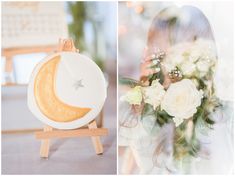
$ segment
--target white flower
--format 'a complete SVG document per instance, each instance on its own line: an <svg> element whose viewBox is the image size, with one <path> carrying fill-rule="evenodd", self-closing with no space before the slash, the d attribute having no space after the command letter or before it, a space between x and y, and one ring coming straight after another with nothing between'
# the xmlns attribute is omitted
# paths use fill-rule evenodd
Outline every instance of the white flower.
<svg viewBox="0 0 235 176"><path fill-rule="evenodd" d="M193 74L195 72L196 68L195 64L191 62L187 61L183 63L182 62L181 69L182 73L183 71L183 75L189 75L189 76Z"/></svg>
<svg viewBox="0 0 235 176"><path fill-rule="evenodd" d="M187 119L193 116L197 111L197 107L201 105L201 101L203 92L202 91L198 91L195 85L192 80L186 79L184 79L180 81L175 83L172 83L166 92L161 104L161 108L165 110L169 115L174 116L173 120L175 121L177 127L183 120L183 119Z"/></svg>
<svg viewBox="0 0 235 176"><path fill-rule="evenodd" d="M196 64L197 69L199 72L200 77L202 77L206 75L211 68L212 72L214 72L215 66L215 62L211 60L207 59L207 60L205 59L201 59L203 60L199 60Z"/></svg>
<svg viewBox="0 0 235 176"><path fill-rule="evenodd" d="M159 80L154 80L152 83L152 85L148 87L144 87L142 88L143 94L144 102L149 104L153 106L154 109L156 109L156 107L160 105L162 99L165 93L164 87L159 83Z"/></svg>
<svg viewBox="0 0 235 176"><path fill-rule="evenodd" d="M198 79L194 78L191 79L197 88L199 87L199 83Z"/></svg>
<svg viewBox="0 0 235 176"><path fill-rule="evenodd" d="M199 59L206 59L206 58L212 61L216 61L217 56L216 53L216 47L213 41L209 40L201 39L197 39L194 43L191 48L190 55L190 57L189 57L193 63Z"/></svg>
<svg viewBox="0 0 235 176"><path fill-rule="evenodd" d="M137 86L133 88L129 91L123 96L121 97L121 101L126 101L131 104L136 105L140 105L142 101L142 93L141 86Z"/></svg>
<svg viewBox="0 0 235 176"><path fill-rule="evenodd" d="M169 72L177 67L182 71L184 76L185 75L190 76L196 72L194 71L198 71L201 77L207 74L208 70L214 66L216 62L217 57L216 52L216 48L213 41L209 40L201 39L200 38L193 42L182 42L175 45L174 45L167 50L165 59L163 64L168 72Z"/></svg>
<svg viewBox="0 0 235 176"><path fill-rule="evenodd" d="M169 72L175 68L175 67L179 65L183 62L184 62L187 56L187 51L190 47L192 45L188 42L184 42L177 44L171 47L167 50L166 55L164 62L164 64L166 68L167 71Z"/></svg>
<svg viewBox="0 0 235 176"><path fill-rule="evenodd" d="M199 60L196 65L198 70L202 72L207 72L208 71L210 67L210 63L208 61L204 60Z"/></svg>
<svg viewBox="0 0 235 176"><path fill-rule="evenodd" d="M183 121L183 119L181 118L173 118L174 122L176 127L180 125Z"/></svg>

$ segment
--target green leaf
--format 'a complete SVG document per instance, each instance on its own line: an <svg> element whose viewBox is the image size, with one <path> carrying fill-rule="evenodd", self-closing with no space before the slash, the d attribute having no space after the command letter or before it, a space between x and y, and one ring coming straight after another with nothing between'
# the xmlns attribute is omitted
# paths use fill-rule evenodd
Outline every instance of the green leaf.
<svg viewBox="0 0 235 176"><path fill-rule="evenodd" d="M165 110L157 110L156 112L155 110L155 115L157 118L157 122L158 122L160 126L164 125L164 124L169 122L170 120L171 122L173 117L168 114Z"/></svg>
<svg viewBox="0 0 235 176"><path fill-rule="evenodd" d="M144 116L150 115L154 115L154 111L155 112L152 105L146 103L145 105L144 103L144 105L141 116L143 117Z"/></svg>
<svg viewBox="0 0 235 176"><path fill-rule="evenodd" d="M194 137L193 137L190 142L189 145L189 154L193 156L197 156L198 153L200 149L200 144L199 140Z"/></svg>
<svg viewBox="0 0 235 176"><path fill-rule="evenodd" d="M214 123L216 122L210 119L210 118L205 116L204 118L205 122L209 124L210 125L216 124Z"/></svg>
<svg viewBox="0 0 235 176"><path fill-rule="evenodd" d="M121 77L119 79L119 84L124 85L131 86L129 87L141 86L141 85L140 81L138 81L133 79Z"/></svg>
<svg viewBox="0 0 235 176"><path fill-rule="evenodd" d="M150 83L151 86L152 82L153 81L157 79L159 79L159 83L162 84L163 84L164 80L164 75L162 71L162 69L160 69L160 71L149 76L148 79Z"/></svg>
<svg viewBox="0 0 235 176"><path fill-rule="evenodd" d="M152 65L147 68L151 69L154 69L159 68L158 64L154 64L156 65Z"/></svg>

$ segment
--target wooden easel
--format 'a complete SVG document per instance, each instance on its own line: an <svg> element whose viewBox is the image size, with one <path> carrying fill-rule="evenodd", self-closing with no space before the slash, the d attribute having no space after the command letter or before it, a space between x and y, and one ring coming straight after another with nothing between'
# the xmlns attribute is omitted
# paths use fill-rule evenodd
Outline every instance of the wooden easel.
<svg viewBox="0 0 235 176"><path fill-rule="evenodd" d="M13 63L13 57L20 54L24 54L39 53L41 52L46 53L54 52L56 48L56 46L54 45L50 45L46 46L38 46L26 47L10 48L6 48L2 49L2 54L0 54L6 58L5 66L4 70L7 75L8 75L12 74L14 70ZM13 80L12 80L9 78L11 77L7 78L6 83L1 86L9 86L20 85L15 83L14 84Z"/></svg>
<svg viewBox="0 0 235 176"><path fill-rule="evenodd" d="M37 132L35 132L35 135L36 139L40 139L41 141L40 156L44 158L48 158L49 153L50 141L51 138L67 138L83 136L87 136L91 137L96 154L102 154L103 152L103 146L101 142L100 137L108 134L108 130L105 128L97 128L97 124L95 120L93 120L93 121L89 123L87 128L83 128L72 130L56 130L51 127L52 126L45 125L43 131ZM57 51L69 51L78 52L78 49L75 48L74 44L72 39L60 39L59 44L59 50ZM103 120L103 110L102 110L99 115Z"/></svg>

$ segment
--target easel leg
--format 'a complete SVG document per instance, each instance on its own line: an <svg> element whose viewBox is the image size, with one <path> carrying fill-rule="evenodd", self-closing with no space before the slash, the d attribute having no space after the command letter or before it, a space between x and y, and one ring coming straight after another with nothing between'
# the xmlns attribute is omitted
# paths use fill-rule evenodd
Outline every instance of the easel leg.
<svg viewBox="0 0 235 176"><path fill-rule="evenodd" d="M91 137L92 139L93 145L95 149L97 155L98 154L102 154L103 152L103 145L102 144L99 136L95 137ZM95 120L93 121L92 122L88 124L88 128L91 129L97 128L97 125Z"/></svg>
<svg viewBox="0 0 235 176"><path fill-rule="evenodd" d="M44 139L42 140L41 140L40 155L42 157L47 158L49 154L49 152L50 140L48 139ZM52 131L53 128L49 126L45 125L47 126L44 126L44 131Z"/></svg>

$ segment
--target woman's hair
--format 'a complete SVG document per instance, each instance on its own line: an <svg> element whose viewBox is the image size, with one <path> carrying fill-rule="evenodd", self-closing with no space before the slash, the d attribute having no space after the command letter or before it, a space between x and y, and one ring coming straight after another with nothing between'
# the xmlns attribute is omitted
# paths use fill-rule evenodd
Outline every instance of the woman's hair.
<svg viewBox="0 0 235 176"><path fill-rule="evenodd" d="M148 33L147 46L148 50L147 52L151 54L157 49L165 51L169 47L177 43L184 42L190 42L196 40L197 38L201 38L205 39L214 40L213 33L210 25L206 17L198 8L191 6L183 6L181 9L175 6L171 6L162 10L153 20Z"/></svg>

